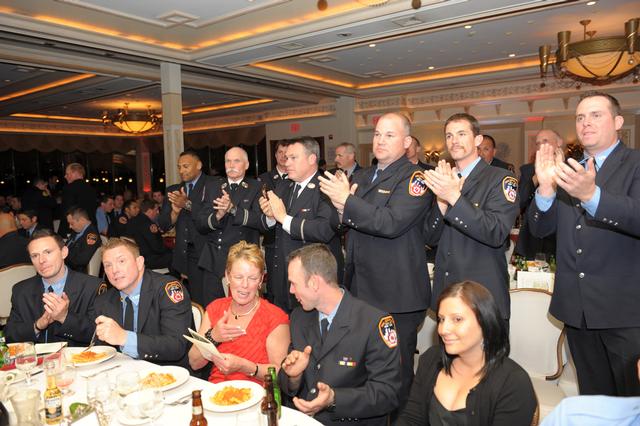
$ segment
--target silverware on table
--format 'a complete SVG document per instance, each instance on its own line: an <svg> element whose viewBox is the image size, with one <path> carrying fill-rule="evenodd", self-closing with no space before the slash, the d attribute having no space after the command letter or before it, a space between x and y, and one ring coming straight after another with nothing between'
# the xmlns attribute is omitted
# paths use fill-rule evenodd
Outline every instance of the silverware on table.
<svg viewBox="0 0 640 426"><path fill-rule="evenodd" d="M90 378L98 375L103 373L120 367L121 366L120 364L116 364L116 365L111 366L98 371L87 375L83 375L84 378Z"/></svg>
<svg viewBox="0 0 640 426"><path fill-rule="evenodd" d="M96 336L97 326L96 329L94 329L93 335L92 335L89 346L82 350L81 353L84 352L88 351L89 349L93 347L95 343L95 338Z"/></svg>
<svg viewBox="0 0 640 426"><path fill-rule="evenodd" d="M179 405L183 405L187 403L191 400L192 394L190 393L188 394L183 396L171 402L166 403L166 405L173 406Z"/></svg>

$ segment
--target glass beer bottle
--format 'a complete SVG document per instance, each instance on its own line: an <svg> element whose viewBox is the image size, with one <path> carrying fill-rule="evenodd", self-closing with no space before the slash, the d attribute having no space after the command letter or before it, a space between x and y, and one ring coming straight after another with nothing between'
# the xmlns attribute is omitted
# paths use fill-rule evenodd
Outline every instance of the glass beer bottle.
<svg viewBox="0 0 640 426"><path fill-rule="evenodd" d="M192 417L190 422L190 426L207 426L208 423L204 415L200 390L194 390L192 393Z"/></svg>
<svg viewBox="0 0 640 426"><path fill-rule="evenodd" d="M267 426L278 426L278 407L274 397L274 385L272 377L268 372L264 378L264 385L266 393L261 405L261 410L263 414L267 416Z"/></svg>

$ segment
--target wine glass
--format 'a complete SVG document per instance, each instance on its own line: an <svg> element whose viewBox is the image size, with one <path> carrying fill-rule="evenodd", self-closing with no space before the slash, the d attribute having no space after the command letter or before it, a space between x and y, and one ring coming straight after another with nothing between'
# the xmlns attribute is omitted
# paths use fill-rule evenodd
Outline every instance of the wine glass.
<svg viewBox="0 0 640 426"><path fill-rule="evenodd" d="M56 383L65 397L74 393L70 387L73 383L75 379L76 375L76 368L71 364L66 364L62 363L56 375Z"/></svg>
<svg viewBox="0 0 640 426"><path fill-rule="evenodd" d="M37 355L35 350L35 346L33 342L26 342L21 344L16 355L16 359L15 362L16 368L24 372L26 376L26 382L27 386L31 386L31 372L33 368L37 365Z"/></svg>
<svg viewBox="0 0 640 426"><path fill-rule="evenodd" d="M144 398L139 406L139 410L142 415L146 418L150 419L152 426L158 418L162 415L164 407L164 399L163 392L157 389L149 389L144 391L144 392L149 394L148 397Z"/></svg>
<svg viewBox="0 0 640 426"><path fill-rule="evenodd" d="M106 374L103 373L96 376L91 377L87 379L87 401L96 411L96 412L100 426L108 425L110 423L116 408L115 406L113 394Z"/></svg>

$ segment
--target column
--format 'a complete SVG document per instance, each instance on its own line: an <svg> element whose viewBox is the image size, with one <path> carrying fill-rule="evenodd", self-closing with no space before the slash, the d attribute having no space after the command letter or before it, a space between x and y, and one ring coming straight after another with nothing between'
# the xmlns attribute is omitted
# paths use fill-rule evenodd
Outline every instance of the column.
<svg viewBox="0 0 640 426"><path fill-rule="evenodd" d="M180 179L177 170L178 155L184 150L184 142L182 112L181 85L181 68L179 64L162 62L161 65L161 77L163 136L164 158L166 186L179 183Z"/></svg>
<svg viewBox="0 0 640 426"><path fill-rule="evenodd" d="M151 172L151 154L148 147L148 141L141 137L136 139L136 165L137 187L137 194L141 195L145 194L150 196L152 191Z"/></svg>

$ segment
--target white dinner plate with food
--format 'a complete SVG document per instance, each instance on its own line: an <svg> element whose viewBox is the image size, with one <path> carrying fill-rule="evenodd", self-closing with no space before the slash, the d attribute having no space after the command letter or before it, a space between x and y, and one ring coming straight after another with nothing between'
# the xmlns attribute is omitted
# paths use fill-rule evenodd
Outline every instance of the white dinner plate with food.
<svg viewBox="0 0 640 426"><path fill-rule="evenodd" d="M265 394L264 388L259 384L255 382L243 380L232 380L214 384L205 388L202 393L202 401L204 409L213 412L230 412L243 410L253 406L261 402Z"/></svg>
<svg viewBox="0 0 640 426"><path fill-rule="evenodd" d="M64 353L67 360L71 361L76 367L86 367L96 365L106 361L114 357L117 353L116 349L110 346L95 346L84 352L85 347L69 347L64 349Z"/></svg>
<svg viewBox="0 0 640 426"><path fill-rule="evenodd" d="M175 388L185 383L189 379L190 375L188 370L182 367L176 366L159 366L157 367L143 370L139 372L140 378L140 384L142 388L153 388L165 391Z"/></svg>

